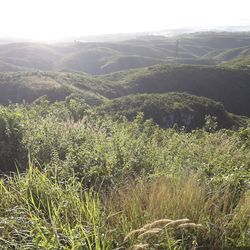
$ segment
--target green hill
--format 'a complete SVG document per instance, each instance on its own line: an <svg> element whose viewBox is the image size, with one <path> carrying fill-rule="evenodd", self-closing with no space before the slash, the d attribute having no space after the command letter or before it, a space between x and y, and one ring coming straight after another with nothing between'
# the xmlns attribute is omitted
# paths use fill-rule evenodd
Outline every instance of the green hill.
<svg viewBox="0 0 250 250"><path fill-rule="evenodd" d="M179 36L179 40L185 45L203 48L203 51L208 53L210 51L231 49L234 48L249 46L250 44L250 32L198 32L193 34L181 35ZM202 54L201 52L200 55Z"/></svg>
<svg viewBox="0 0 250 250"><path fill-rule="evenodd" d="M219 65L237 68L247 69L249 67L250 55L250 46L245 46L247 47L242 47L230 49L222 50L217 50L210 53L209 53L203 57L204 59L211 60L215 63Z"/></svg>
<svg viewBox="0 0 250 250"><path fill-rule="evenodd" d="M105 89L100 83L100 82L87 75L74 73L57 72L13 72L11 73L0 73L0 104L7 104L10 102L15 103L19 103L24 100L27 102L31 102L44 95L46 95L50 101L59 101L64 100L66 96L73 94L77 94L87 102L91 104L96 104L101 102L105 98L99 94L96 90L101 91L105 93Z"/></svg>
<svg viewBox="0 0 250 250"><path fill-rule="evenodd" d="M45 44L27 43L18 43L16 44L9 44L0 46L0 60L13 65L28 68L35 70L51 70L54 68L54 64L60 59L61 55L54 47Z"/></svg>
<svg viewBox="0 0 250 250"><path fill-rule="evenodd" d="M101 76L93 76L81 73L65 72L30 72L0 73L0 86L1 90L0 99L0 104L5 104L10 101L15 102L20 102L24 99L29 102L34 100L42 95L47 95L50 101L63 100L65 97L73 93L79 95L86 101L91 104L101 104L104 100L139 93L156 93L179 92L186 92L193 95L202 96L221 102L229 112L241 115L250 116L249 98L250 94L250 75L247 71L236 69L217 67L182 65L169 65L161 64L139 69L118 72Z"/></svg>
<svg viewBox="0 0 250 250"><path fill-rule="evenodd" d="M222 104L219 103L207 98L194 96L184 93L169 93L165 94L141 94L126 96L109 101L97 108L98 112L102 114L109 114L118 117L122 115L126 117L130 120L136 117L139 111L143 113L145 119L151 119L162 127L166 128L173 127L175 124L180 127L184 126L187 130L203 127L206 122L205 117L208 116L215 117L219 128L230 128L233 126L239 126L241 119L226 112Z"/></svg>
<svg viewBox="0 0 250 250"><path fill-rule="evenodd" d="M222 64L222 66L230 67L235 68L243 69L248 70L250 69L250 47L243 47L245 48L241 48L228 51L222 54L225 58L230 60L224 60Z"/></svg>
<svg viewBox="0 0 250 250"><path fill-rule="evenodd" d="M0 61L0 72L14 72L24 70L22 67L20 67L10 64L9 63Z"/></svg>
<svg viewBox="0 0 250 250"><path fill-rule="evenodd" d="M110 58L109 59L106 63L107 64L103 64L101 68L102 74L119 71L121 70L125 70L133 68L140 68L149 66L162 63L166 63L166 60L156 59L148 57L145 57L133 55L129 56L125 55L126 56L119 55L121 56L117 56Z"/></svg>
<svg viewBox="0 0 250 250"><path fill-rule="evenodd" d="M41 96L46 95L48 96L49 100L53 100L52 101L64 99L70 93L66 89L61 86L58 82L49 75L44 74L40 73L27 72L25 73L4 73L0 74L0 87L1 91L0 98L0 104L8 104L9 102L18 103L22 102L24 100L30 102L36 99Z"/></svg>
<svg viewBox="0 0 250 250"><path fill-rule="evenodd" d="M156 65L150 67L134 70L119 72L101 77L109 87L114 91L109 97L113 98L126 95L138 93L155 93L178 92L185 92L199 96L203 96L221 102L229 112L236 113L236 114L250 116L249 98L250 94L250 75L247 71L224 68L203 66L196 66L184 65L180 66L162 65Z"/></svg>
<svg viewBox="0 0 250 250"><path fill-rule="evenodd" d="M222 65L225 66L235 68L243 69L248 70L250 70L250 55L248 56L239 58L231 60L224 64Z"/></svg>
<svg viewBox="0 0 250 250"><path fill-rule="evenodd" d="M250 75L247 71L236 69L217 67L182 65L169 65L161 64L139 69L118 72L101 76L93 76L81 73L65 72L27 72L5 73L0 73L0 86L1 90L0 99L0 103L5 104L10 101L15 102L20 102L24 99L29 102L35 100L36 98L46 94L51 101L64 100L65 96L75 93L91 104L101 104L106 98L111 99L132 94L143 93L185 92L194 95L206 97L222 103L229 112L241 115L250 116L249 98L250 94Z"/></svg>

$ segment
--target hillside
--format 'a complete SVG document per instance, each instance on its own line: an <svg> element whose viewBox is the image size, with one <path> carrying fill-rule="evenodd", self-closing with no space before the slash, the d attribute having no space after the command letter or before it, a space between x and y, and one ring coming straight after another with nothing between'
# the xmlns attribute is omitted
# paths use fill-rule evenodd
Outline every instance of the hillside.
<svg viewBox="0 0 250 250"><path fill-rule="evenodd" d="M8 64L10 63L0 61L0 72L13 72L22 71L26 69L18 66L16 66L12 64Z"/></svg>
<svg viewBox="0 0 250 250"><path fill-rule="evenodd" d="M24 100L27 102L31 102L44 95L46 95L50 101L61 101L65 99L65 97L74 94L81 96L85 101L92 104L96 104L101 102L104 97L99 94L96 90L100 91L105 92L105 88L101 85L99 81L87 75L74 73L52 72L13 72L11 73L0 73L0 103L5 105L10 102L15 103L20 103Z"/></svg>
<svg viewBox="0 0 250 250"><path fill-rule="evenodd" d="M166 94L142 94L132 95L115 99L107 102L98 108L97 109L100 114L109 114L117 117L124 116L130 120L136 117L139 112L143 113L145 119L153 119L153 121L164 128L174 127L175 123L178 127L185 127L187 130L204 127L206 122L205 119L206 116L214 116L218 124L218 128L230 128L233 126L238 126L240 122L240 118L238 121L225 111L224 107L219 103L207 98L194 96L184 93L168 93Z"/></svg>
<svg viewBox="0 0 250 250"><path fill-rule="evenodd" d="M235 48L249 46L250 44L250 32L196 32L198 33L180 35L179 38L186 46L198 47L203 48L205 52L220 50L232 49Z"/></svg>
<svg viewBox="0 0 250 250"><path fill-rule="evenodd" d="M141 93L156 93L179 92L186 92L193 95L202 96L221 102L227 111L240 115L250 116L249 100L250 92L250 74L243 70L234 69L223 67L198 66L178 65L174 66L162 64L144 68L118 72L101 76L92 76L87 74L64 72L27 72L5 73L0 73L0 84L1 88L0 103L6 105L9 101L16 102L20 102L24 99L28 102L32 101L42 95L48 95L48 99L52 101L63 100L67 96L71 94L77 94L90 104L97 104L103 102L106 98L111 99L132 94Z"/></svg>
<svg viewBox="0 0 250 250"><path fill-rule="evenodd" d="M248 70L250 69L250 47L243 47L245 48L236 49L231 52L235 55L231 57L230 56L230 60L224 61L222 65L223 66ZM227 55L227 54L228 53L224 54Z"/></svg>
<svg viewBox="0 0 250 250"><path fill-rule="evenodd" d="M32 69L33 70L52 70L56 62L60 57L60 53L53 47L45 44L27 43L14 43L0 46L0 60L13 65Z"/></svg>
<svg viewBox="0 0 250 250"><path fill-rule="evenodd" d="M250 74L245 71L226 68L202 66L192 66L184 65L180 66L162 65L157 65L141 69L119 72L108 75L102 77L103 81L113 90L113 94L109 96L113 98L126 95L138 93L155 93L178 92L186 92L198 96L202 96L221 102L229 112L242 115L250 116L249 98L250 94Z"/></svg>
<svg viewBox="0 0 250 250"><path fill-rule="evenodd" d="M41 96L46 95L48 96L48 99L53 101L63 99L70 93L64 88L54 79L48 75L43 74L27 73L4 73L0 75L0 87L1 91L0 98L0 104L8 104L9 102L18 103L22 102L24 99L26 102L30 102Z"/></svg>

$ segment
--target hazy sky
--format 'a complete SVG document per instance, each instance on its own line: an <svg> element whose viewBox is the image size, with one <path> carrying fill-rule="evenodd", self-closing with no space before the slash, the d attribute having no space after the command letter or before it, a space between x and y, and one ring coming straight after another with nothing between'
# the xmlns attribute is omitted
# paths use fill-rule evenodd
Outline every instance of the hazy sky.
<svg viewBox="0 0 250 250"><path fill-rule="evenodd" d="M191 26L196 26L201 27L208 26L239 25L250 24L250 0L150 0L0 0L0 37L19 37L40 40L58 39L66 37L96 34L115 33L122 33L142 31L151 31L172 28L179 28Z"/></svg>

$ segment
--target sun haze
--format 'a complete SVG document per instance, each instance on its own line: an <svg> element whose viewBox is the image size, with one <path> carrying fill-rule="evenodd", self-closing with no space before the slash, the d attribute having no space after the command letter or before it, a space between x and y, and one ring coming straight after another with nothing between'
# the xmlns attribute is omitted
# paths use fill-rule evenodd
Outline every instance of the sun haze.
<svg viewBox="0 0 250 250"><path fill-rule="evenodd" d="M248 0L229 1L227 0L212 0L208 1L192 0L188 1L184 0L126 0L107 0L105 1L97 0L1 0L0 17L0 37L17 37L38 40L50 40L68 37L98 34L138 32L143 31L151 31L165 29L191 27L204 27L229 25L242 25L249 24L249 14L250 4Z"/></svg>

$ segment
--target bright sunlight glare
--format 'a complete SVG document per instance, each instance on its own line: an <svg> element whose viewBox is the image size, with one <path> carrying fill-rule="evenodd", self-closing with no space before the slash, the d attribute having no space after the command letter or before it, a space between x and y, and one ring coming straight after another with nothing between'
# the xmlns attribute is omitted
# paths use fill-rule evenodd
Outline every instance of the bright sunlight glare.
<svg viewBox="0 0 250 250"><path fill-rule="evenodd" d="M250 24L249 18L250 0L203 0L135 0L0 0L0 37L15 37L39 40L47 40L60 39L69 37L100 34L123 33L149 31L155 31L164 29L194 27L200 27L240 25Z"/></svg>

